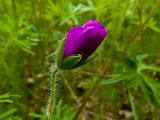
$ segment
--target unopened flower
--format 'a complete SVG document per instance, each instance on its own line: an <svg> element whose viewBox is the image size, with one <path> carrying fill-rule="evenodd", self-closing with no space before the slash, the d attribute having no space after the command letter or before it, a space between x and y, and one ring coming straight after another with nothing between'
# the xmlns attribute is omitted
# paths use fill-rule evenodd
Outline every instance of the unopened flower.
<svg viewBox="0 0 160 120"><path fill-rule="evenodd" d="M108 33L104 26L100 23L94 20L92 20L81 26L75 27L71 29L68 33L66 37L61 43L58 50L57 55L57 59L58 67L61 69L72 69L80 66L88 62L91 55L98 47L102 42Z"/></svg>

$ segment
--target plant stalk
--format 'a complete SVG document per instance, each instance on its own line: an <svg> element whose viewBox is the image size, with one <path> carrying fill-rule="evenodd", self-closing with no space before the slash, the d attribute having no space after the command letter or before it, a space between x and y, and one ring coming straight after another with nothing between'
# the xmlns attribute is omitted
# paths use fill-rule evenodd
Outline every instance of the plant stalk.
<svg viewBox="0 0 160 120"><path fill-rule="evenodd" d="M84 107L90 97L95 90L99 84L99 83L101 80L101 78L98 78L95 83L94 85L90 90L87 95L84 99L83 102L80 107L76 113L76 114L73 119L74 120L76 120Z"/></svg>
<svg viewBox="0 0 160 120"><path fill-rule="evenodd" d="M98 78L91 89L90 90L87 95L84 99L80 107L76 113L73 119L74 120L76 120L85 106L88 101L90 97L97 88L97 87L100 83L102 78L104 78L107 74L108 76L108 74L111 70L114 65L114 60L111 61L113 62L109 65L107 70L106 73L105 73Z"/></svg>
<svg viewBox="0 0 160 120"><path fill-rule="evenodd" d="M139 120L139 118L137 114L137 113L134 102L133 103L133 98L130 90L128 90L128 93L131 106L134 116L134 120Z"/></svg>
<svg viewBox="0 0 160 120"><path fill-rule="evenodd" d="M129 39L127 44L125 48L123 49L126 50L128 49L131 44L132 46L132 44L140 33L141 33L146 26L147 24L150 20L155 14L157 10L160 6L160 0L157 0L157 2L153 8L150 12L147 19L141 24L133 34L130 39Z"/></svg>
<svg viewBox="0 0 160 120"><path fill-rule="evenodd" d="M55 92L59 92L56 90L55 80L56 82L56 74L58 70L58 68L54 69L56 70L51 74L51 94L48 106L47 111L47 115L50 116L51 116L54 111L53 106L53 104L55 109L56 106L55 101L58 101L54 99L56 99L55 95L56 97L56 94L59 94Z"/></svg>

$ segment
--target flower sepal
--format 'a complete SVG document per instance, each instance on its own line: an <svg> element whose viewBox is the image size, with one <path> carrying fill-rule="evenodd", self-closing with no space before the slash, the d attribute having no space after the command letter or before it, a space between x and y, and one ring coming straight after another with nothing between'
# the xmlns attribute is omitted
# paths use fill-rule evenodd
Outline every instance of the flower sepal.
<svg viewBox="0 0 160 120"><path fill-rule="evenodd" d="M57 50L57 56L56 57L57 61L56 59L57 63L57 66L60 70L62 68L63 56L64 47L66 39L66 36L65 36L62 41L61 41Z"/></svg>
<svg viewBox="0 0 160 120"><path fill-rule="evenodd" d="M59 66L60 69L67 70L73 69L79 67L78 63L79 63L82 58L82 57L79 53L78 55L70 56L64 59L62 62L61 66Z"/></svg>
<svg viewBox="0 0 160 120"><path fill-rule="evenodd" d="M96 53L92 55L88 58L82 62L77 65L77 67L79 67L89 63L96 58L97 58L98 54L97 55Z"/></svg>

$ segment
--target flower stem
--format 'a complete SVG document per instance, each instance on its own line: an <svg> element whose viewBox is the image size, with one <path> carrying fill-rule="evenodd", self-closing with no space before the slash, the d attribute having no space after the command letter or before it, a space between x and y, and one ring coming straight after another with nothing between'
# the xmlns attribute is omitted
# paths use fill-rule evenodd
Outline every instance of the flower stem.
<svg viewBox="0 0 160 120"><path fill-rule="evenodd" d="M58 92L54 89L56 89L55 87L56 75L56 74L58 70L56 67L55 71L51 74L51 94L48 106L47 111L47 115L50 116L52 115L54 109L53 108L53 104L55 109L55 105L54 102L58 100L55 100L55 93L56 95L55 91Z"/></svg>

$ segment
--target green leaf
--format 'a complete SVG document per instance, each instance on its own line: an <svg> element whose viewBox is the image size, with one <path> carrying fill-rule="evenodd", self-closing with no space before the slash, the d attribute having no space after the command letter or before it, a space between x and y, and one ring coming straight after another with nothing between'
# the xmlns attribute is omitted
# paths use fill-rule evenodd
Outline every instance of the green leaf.
<svg viewBox="0 0 160 120"><path fill-rule="evenodd" d="M137 72L140 73L144 70L149 70L156 71L160 72L160 67L155 66L151 65L145 65L147 64L143 63L143 60L149 55L146 54L142 54L144 55L137 55L136 58L138 62L138 65Z"/></svg>
<svg viewBox="0 0 160 120"><path fill-rule="evenodd" d="M13 103L13 101L11 100L0 100L0 104L1 103L9 102L7 103Z"/></svg>
<svg viewBox="0 0 160 120"><path fill-rule="evenodd" d="M140 70L151 70L160 72L160 68L155 66L148 65L142 64L140 64Z"/></svg>
<svg viewBox="0 0 160 120"><path fill-rule="evenodd" d="M125 79L126 79L126 77L121 75L119 75L113 78L102 81L101 84L104 85L114 84L119 82Z"/></svg>
<svg viewBox="0 0 160 120"><path fill-rule="evenodd" d="M18 95L10 94L9 92L3 95L0 95L0 99L2 99L12 97L21 97Z"/></svg>
<svg viewBox="0 0 160 120"><path fill-rule="evenodd" d="M160 34L160 29L158 25L158 22L153 19L151 19L148 25L150 26L148 27L156 32L159 32Z"/></svg>
<svg viewBox="0 0 160 120"><path fill-rule="evenodd" d="M137 74L130 72L124 72L126 73L122 73L114 76L113 78L102 81L101 84L104 85L115 84L124 80L130 80L136 77Z"/></svg>
<svg viewBox="0 0 160 120"><path fill-rule="evenodd" d="M160 107L160 101L156 98L158 98L157 95L155 95L148 85L144 82L142 80L142 83L140 87L143 93L144 93L144 97L151 103L155 106L158 107Z"/></svg>
<svg viewBox="0 0 160 120"><path fill-rule="evenodd" d="M143 88L142 90L146 93L144 94L148 94L149 101L155 105L156 106L160 107L160 94L159 96L160 89L159 85L160 85L158 82L156 82L151 78L144 74L145 73L140 72L139 74L142 79L143 79L145 84L146 84L146 89Z"/></svg>
<svg viewBox="0 0 160 120"><path fill-rule="evenodd" d="M157 92L157 94L159 90L157 88L157 82L154 81L154 80L143 73L142 72L140 73L139 74L144 81L150 88L153 92Z"/></svg>
<svg viewBox="0 0 160 120"><path fill-rule="evenodd" d="M47 119L47 116L35 113L29 113L29 116L31 116L35 118L37 118L45 120L46 117Z"/></svg>
<svg viewBox="0 0 160 120"><path fill-rule="evenodd" d="M7 118L8 117L9 117L17 111L17 109L15 108L13 108L1 114L0 115L0 119L3 120Z"/></svg>
<svg viewBox="0 0 160 120"><path fill-rule="evenodd" d="M146 54L140 54L142 55L137 55L136 58L138 62L142 62L144 59L148 57L148 55Z"/></svg>
<svg viewBox="0 0 160 120"><path fill-rule="evenodd" d="M0 95L0 103L7 103L5 102L9 103L13 103L12 99L11 101L10 98L11 97L20 97L18 95L14 95L13 93L13 95L8 92L9 93L3 94L5 95Z"/></svg>

